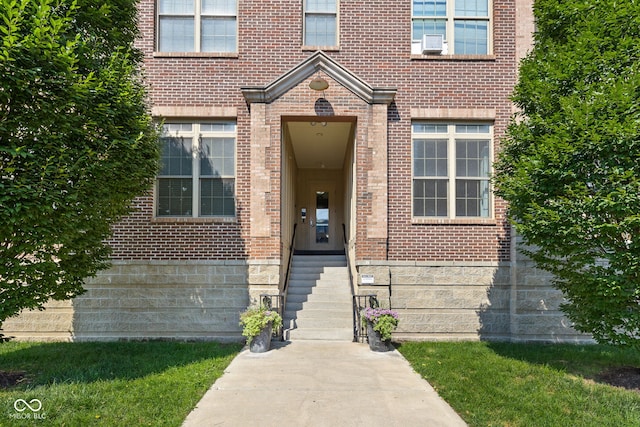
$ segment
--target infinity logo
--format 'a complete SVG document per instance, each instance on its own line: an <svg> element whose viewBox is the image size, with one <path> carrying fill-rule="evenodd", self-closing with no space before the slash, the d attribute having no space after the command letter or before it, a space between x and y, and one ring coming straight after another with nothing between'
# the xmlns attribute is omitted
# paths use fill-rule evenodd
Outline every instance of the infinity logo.
<svg viewBox="0 0 640 427"><path fill-rule="evenodd" d="M25 411L28 407L32 412L37 412L42 409L42 405L41 401L37 399L32 399L29 403L23 399L17 399L14 403L14 407L16 411L21 412Z"/></svg>

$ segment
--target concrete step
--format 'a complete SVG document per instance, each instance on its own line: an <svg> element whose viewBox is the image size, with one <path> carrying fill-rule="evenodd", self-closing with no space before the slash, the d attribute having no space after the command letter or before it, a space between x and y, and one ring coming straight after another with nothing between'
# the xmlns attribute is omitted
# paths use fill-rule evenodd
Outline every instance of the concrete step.
<svg viewBox="0 0 640 427"><path fill-rule="evenodd" d="M350 292L342 292L338 294L326 293L320 293L316 294L312 293L308 294L302 293L297 294L293 293L288 294L287 299L287 305L292 304L310 302L318 303L322 304L333 303L348 303L351 307L352 303L352 298Z"/></svg>
<svg viewBox="0 0 640 427"><path fill-rule="evenodd" d="M348 277L327 276L322 278L308 278L300 277L290 278L289 287L317 285L322 286L332 286L338 288L344 288L350 290Z"/></svg>
<svg viewBox="0 0 640 427"><path fill-rule="evenodd" d="M296 281L316 281L320 280L325 281L334 281L336 280L349 282L348 271L338 272L323 272L319 273L307 272L292 272L289 277L289 282Z"/></svg>
<svg viewBox="0 0 640 427"><path fill-rule="evenodd" d="M353 328L308 328L306 329L294 329L285 331L284 336L286 340L324 340L347 341L353 341Z"/></svg>
<svg viewBox="0 0 640 427"><path fill-rule="evenodd" d="M294 256L287 294L287 304L284 316L284 331L285 339L310 339L353 340L353 325L352 300L346 259L344 255L324 256Z"/></svg>
<svg viewBox="0 0 640 427"><path fill-rule="evenodd" d="M320 322L315 319L310 320L308 319L292 319L282 324L287 325L286 330L308 330L325 329L351 329L353 326L353 322L349 319L340 319L328 320Z"/></svg>
<svg viewBox="0 0 640 427"><path fill-rule="evenodd" d="M351 292L350 287L347 281L297 281L289 283L288 289L308 288L317 289L322 289L326 288L331 289L337 291L346 291Z"/></svg>
<svg viewBox="0 0 640 427"><path fill-rule="evenodd" d="M335 264L346 265L346 259L345 255L294 255L292 262L293 265L300 265L304 264L313 265L328 265Z"/></svg>
<svg viewBox="0 0 640 427"><path fill-rule="evenodd" d="M331 318L319 315L316 317L309 317L310 315L301 314L296 317L291 317L286 314L282 324L288 329L328 328L335 328L352 327L353 323L352 314L344 315L337 315Z"/></svg>
<svg viewBox="0 0 640 427"><path fill-rule="evenodd" d="M334 272L341 272L348 265L339 263L332 263L328 265L322 264L292 264L291 272L320 272L320 273L325 272L329 273Z"/></svg>
<svg viewBox="0 0 640 427"><path fill-rule="evenodd" d="M346 289L327 287L303 286L295 286L297 287L292 287L287 290L287 296L298 295L323 295L330 296L332 295L337 297L346 298L350 297L351 293L347 287Z"/></svg>
<svg viewBox="0 0 640 427"><path fill-rule="evenodd" d="M295 312L303 310L312 309L318 310L321 309L330 309L342 311L346 311L351 312L353 306L351 301L347 300L337 300L321 301L315 300L295 302L288 300L286 304L286 312Z"/></svg>
<svg viewBox="0 0 640 427"><path fill-rule="evenodd" d="M344 265L340 263L332 263L328 265L322 264L314 264L307 263L303 264L291 264L291 273L298 272L313 272L317 273L328 272L338 269L342 269L347 266L346 263Z"/></svg>
<svg viewBox="0 0 640 427"><path fill-rule="evenodd" d="M299 261L295 258L291 264L291 268L314 268L318 269L329 268L335 268L346 267L347 265L346 259L344 257L341 259L331 259L323 260L319 258L313 261Z"/></svg>
<svg viewBox="0 0 640 427"><path fill-rule="evenodd" d="M321 280L303 280L297 279L289 282L289 288L303 287L326 288L332 288L336 290L344 290L351 291L348 279L334 278L326 278Z"/></svg>
<svg viewBox="0 0 640 427"><path fill-rule="evenodd" d="M297 311L285 311L284 315L285 319L326 319L337 320L352 319L352 312L349 308L345 309L333 308L307 308Z"/></svg>

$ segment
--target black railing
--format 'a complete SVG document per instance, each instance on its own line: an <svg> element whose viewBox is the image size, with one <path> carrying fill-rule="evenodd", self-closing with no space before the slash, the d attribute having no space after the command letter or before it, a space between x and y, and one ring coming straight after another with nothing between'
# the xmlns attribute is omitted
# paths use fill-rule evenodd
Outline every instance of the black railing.
<svg viewBox="0 0 640 427"><path fill-rule="evenodd" d="M377 307L379 306L376 294L358 295L356 294L349 255L348 241L346 233L346 228L345 224L342 224L343 230L345 253L347 260L349 275L349 280L352 298L353 326L353 342L364 341L367 337L367 333L366 328L362 328L361 319L361 311L367 307Z"/></svg>
<svg viewBox="0 0 640 427"><path fill-rule="evenodd" d="M287 263L287 267L285 275L282 293L286 296L286 291L288 286L291 267L294 251L293 247L294 247L296 231L297 227L297 223L294 222L292 235L291 242L289 246L289 254Z"/></svg>
<svg viewBox="0 0 640 427"><path fill-rule="evenodd" d="M368 338L367 329L362 327L362 323L361 314L364 309L368 307L375 308L379 307L379 303L376 294L365 294L361 295L353 295L354 317L354 342L365 342Z"/></svg>
<svg viewBox="0 0 640 427"><path fill-rule="evenodd" d="M275 311L284 319L284 295L280 294L260 294L260 307L268 310ZM278 338L283 339L283 327L273 330L273 336Z"/></svg>
<svg viewBox="0 0 640 427"><path fill-rule="evenodd" d="M268 294L261 295L261 306L263 297L268 297L271 304L273 303L273 298L277 296L277 305L278 311L284 322L284 315L286 304L286 300L287 290L290 278L291 268L293 257L296 231L297 227L297 223L293 223L293 229L289 251L286 270L284 279L283 288L280 294L276 295L266 295ZM274 331L274 336L279 337L283 342L284 340L283 327L278 332Z"/></svg>

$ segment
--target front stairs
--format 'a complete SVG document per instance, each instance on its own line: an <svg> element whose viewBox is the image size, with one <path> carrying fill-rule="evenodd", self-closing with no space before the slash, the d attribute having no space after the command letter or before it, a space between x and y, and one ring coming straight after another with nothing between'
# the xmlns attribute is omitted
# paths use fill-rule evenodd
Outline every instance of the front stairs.
<svg viewBox="0 0 640 427"><path fill-rule="evenodd" d="M352 300L346 256L342 255L294 255L291 270L287 293L283 328L284 340L330 340L353 341L353 321Z"/></svg>

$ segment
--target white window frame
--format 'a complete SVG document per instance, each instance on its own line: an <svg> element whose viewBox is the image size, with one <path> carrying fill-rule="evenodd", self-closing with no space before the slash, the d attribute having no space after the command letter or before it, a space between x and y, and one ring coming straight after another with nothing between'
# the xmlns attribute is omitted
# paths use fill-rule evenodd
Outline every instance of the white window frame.
<svg viewBox="0 0 640 427"><path fill-rule="evenodd" d="M340 21L339 16L340 4L340 0L336 0L336 6L335 11L328 12L316 11L308 11L307 4L308 0L303 0L303 29L302 34L303 42L303 46L310 47L335 47L339 46ZM309 44L307 41L307 17L312 15L319 16L335 16L335 34L334 43L329 45L325 45Z"/></svg>
<svg viewBox="0 0 640 427"><path fill-rule="evenodd" d="M154 217L159 218L235 218L237 213L236 199L237 191L236 187L237 181L237 125L235 120L205 120L200 122L168 121L164 123L162 137L191 138L191 172L192 196L191 211L186 215L167 214L163 216L159 211L159 191L160 181L164 179L186 179L186 175L163 175L161 170L156 178L156 183L154 191ZM216 175L216 179L233 180L234 191L233 198L233 215L201 215L201 178L208 178L201 175L201 150L203 138L216 138L233 139L233 174ZM223 128L218 130L204 130L211 125ZM177 129L183 125L191 125L191 130Z"/></svg>
<svg viewBox="0 0 640 427"><path fill-rule="evenodd" d="M420 120L413 120L412 125L411 152L411 208L412 218L431 220L447 219L468 220L485 220L494 218L494 201L491 184L491 177L493 165L494 137L494 127L493 122L480 121L453 121L449 122ZM414 144L415 140L446 140L447 148L447 176L415 176L415 151ZM488 140L488 164L486 176L457 176L456 163L456 142L465 140ZM429 215L416 215L414 203L415 197L414 187L417 181L428 180L446 180L447 184L447 216ZM461 180L470 181L485 181L488 188L487 201L487 214L478 216L457 215L456 208L457 197L456 192L456 183ZM467 132L456 132L456 126L481 126L488 127L488 132L471 133ZM416 131L417 125L430 125L438 129L431 132L422 132ZM441 130L446 127L446 131Z"/></svg>
<svg viewBox="0 0 640 427"><path fill-rule="evenodd" d="M202 22L203 18L234 18L236 24L235 33L235 46L233 50L211 51L204 51L204 53L237 53L238 49L238 1L236 0L235 9L234 13L202 14L202 0L193 0L194 4L194 14L173 14L169 13L161 14L160 2L163 0L157 0L156 5L156 47L158 52L163 53L185 52L190 53L202 53ZM194 43L193 50L178 51L166 50L161 50L160 42L161 42L161 27L160 22L163 17L193 17L194 21Z"/></svg>
<svg viewBox="0 0 640 427"><path fill-rule="evenodd" d="M415 21L436 19L445 21L444 48L442 54L453 55L491 55L493 52L493 0L487 0L488 16L455 16L455 2L458 0L446 0L446 16L416 16L414 13L414 2L412 1L412 18L411 22L412 42L412 54L422 54L421 44L422 40L413 38L413 25ZM478 54L472 53L460 53L455 51L455 23L464 21L487 21L487 52Z"/></svg>

